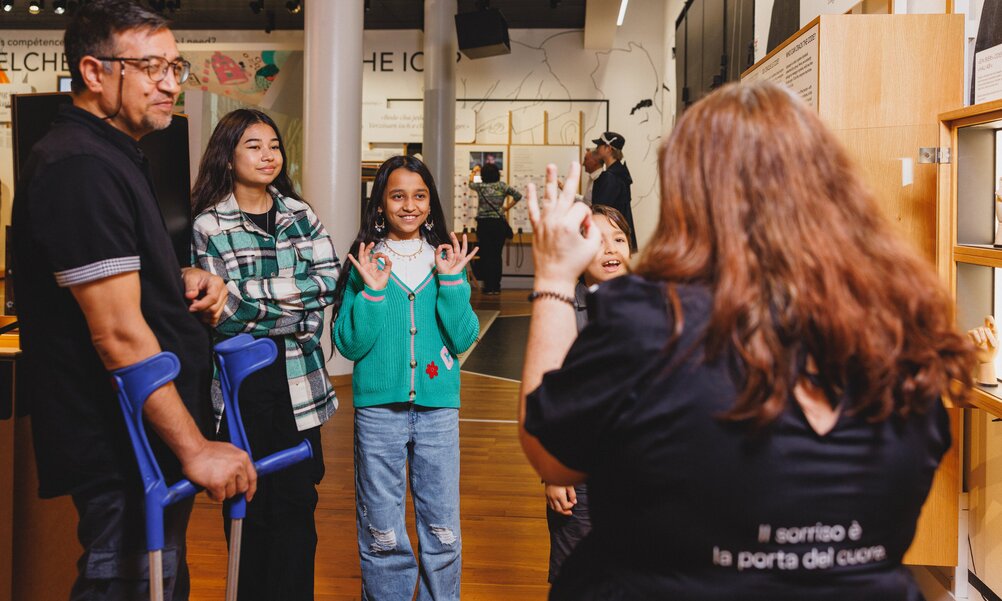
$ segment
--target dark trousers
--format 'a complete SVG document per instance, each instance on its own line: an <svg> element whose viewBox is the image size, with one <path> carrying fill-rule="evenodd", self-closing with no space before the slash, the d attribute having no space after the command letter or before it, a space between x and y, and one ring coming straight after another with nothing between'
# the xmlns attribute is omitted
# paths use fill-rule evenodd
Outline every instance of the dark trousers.
<svg viewBox="0 0 1002 601"><path fill-rule="evenodd" d="M325 473L319 426L299 433L294 420L285 366L284 344L280 338L275 338L279 351L278 357L273 364L247 377L240 389L239 404L245 431L255 460L300 443L304 439L309 440L313 448L314 458L258 480L258 488L254 498L248 505L243 525L238 595L239 601L312 601L314 597L314 561L317 542L314 514L318 499L316 487ZM224 514L224 527L229 541L230 522ZM221 438L228 438L224 421Z"/></svg>
<svg viewBox="0 0 1002 601"><path fill-rule="evenodd" d="M78 538L84 551L78 563L78 576L71 590L70 601L146 601L150 598L148 554L146 547L144 507L141 483L137 482L127 485L116 484L97 487L71 495L79 517ZM164 548L162 554L164 600L185 601L189 595L189 578L185 556L186 550L185 534L193 503L190 498L166 508L164 514Z"/></svg>
<svg viewBox="0 0 1002 601"><path fill-rule="evenodd" d="M479 249L478 272L478 276L484 283L484 292L500 291L500 285L502 274L502 251L506 240L505 235L504 220L500 218L477 218L477 236Z"/></svg>
<svg viewBox="0 0 1002 601"><path fill-rule="evenodd" d="M550 537L550 549L548 581L554 583L564 562L578 544L591 531L591 525L586 484L581 484L574 487L577 501L572 510L572 516L565 516L547 507L547 521Z"/></svg>

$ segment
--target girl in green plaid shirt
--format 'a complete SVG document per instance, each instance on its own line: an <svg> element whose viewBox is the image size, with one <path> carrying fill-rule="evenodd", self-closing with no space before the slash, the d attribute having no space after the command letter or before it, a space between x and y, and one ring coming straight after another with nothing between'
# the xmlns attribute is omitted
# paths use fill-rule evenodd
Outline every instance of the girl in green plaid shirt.
<svg viewBox="0 0 1002 601"><path fill-rule="evenodd" d="M319 428L336 410L338 403L326 372L320 342L324 308L333 302L340 267L331 239L310 207L297 196L285 168L285 152L277 126L264 112L240 108L223 117L210 138L192 194L193 210L193 264L225 279L230 296L214 335L220 339L243 333L272 338L280 352L273 364L247 377L239 396L241 415L254 458L259 458L309 439L315 452L313 459L259 481L258 493L248 507L243 533L239 589L239 601L259 599L313 600L314 561L317 539L313 514L318 500L316 487L325 472ZM213 400L218 418L223 410L218 378L213 381ZM220 436L226 437L224 420Z"/></svg>

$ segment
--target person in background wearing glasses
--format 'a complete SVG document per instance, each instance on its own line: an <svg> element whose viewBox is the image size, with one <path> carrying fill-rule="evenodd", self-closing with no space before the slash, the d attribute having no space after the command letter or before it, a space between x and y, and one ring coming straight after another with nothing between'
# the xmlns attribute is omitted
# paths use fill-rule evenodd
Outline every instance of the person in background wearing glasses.
<svg viewBox="0 0 1002 601"><path fill-rule="evenodd" d="M18 275L16 283L23 355L19 368L21 401L30 403L41 497L71 495L79 516L78 537L83 549L70 599L131 600L149 598L141 483L123 420L107 371L136 363L163 350L174 352L182 362L179 377L150 395L144 410L155 451L168 483L183 474L218 500L243 492L250 499L256 489L256 473L248 455L229 444L208 440L213 422L209 388L212 372L208 333L199 321L216 324L228 298L223 280L200 269L180 268L153 193L147 160L136 142L148 133L167 127L188 69L163 18L127 0L95 0L80 7L65 33L65 51L72 78L72 104L63 107L48 133L31 149L13 208L13 241ZM185 532L192 505L191 499L166 509L163 566L165 599L187 600L189 585L185 556Z"/></svg>

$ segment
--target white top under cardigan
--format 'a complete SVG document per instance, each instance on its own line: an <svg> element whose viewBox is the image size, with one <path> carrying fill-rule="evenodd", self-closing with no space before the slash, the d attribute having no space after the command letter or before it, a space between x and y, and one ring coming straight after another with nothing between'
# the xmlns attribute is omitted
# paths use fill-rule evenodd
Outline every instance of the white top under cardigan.
<svg viewBox="0 0 1002 601"><path fill-rule="evenodd" d="M422 238L411 240L394 240L384 239L375 246L374 251L378 253L382 253L389 257L392 264L392 273L408 287L413 290L421 284L435 266L435 248L429 244Z"/></svg>

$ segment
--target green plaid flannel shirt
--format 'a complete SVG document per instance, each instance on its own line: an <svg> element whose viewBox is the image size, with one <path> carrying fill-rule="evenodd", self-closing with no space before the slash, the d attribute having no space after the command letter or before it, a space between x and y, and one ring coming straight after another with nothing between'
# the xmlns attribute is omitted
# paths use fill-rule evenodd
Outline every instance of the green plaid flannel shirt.
<svg viewBox="0 0 1002 601"><path fill-rule="evenodd" d="M321 425L335 412L338 402L326 372L321 341L325 307L332 303L340 267L333 243L320 221L306 203L282 196L273 188L269 188L277 205L275 237L269 236L242 213L233 195L197 216L193 225L192 264L225 279L229 295L221 319L215 329L215 338L222 339L246 332L256 337L284 336L286 365L294 416L300 431ZM224 407L217 372L212 385L212 398L218 425Z"/></svg>

